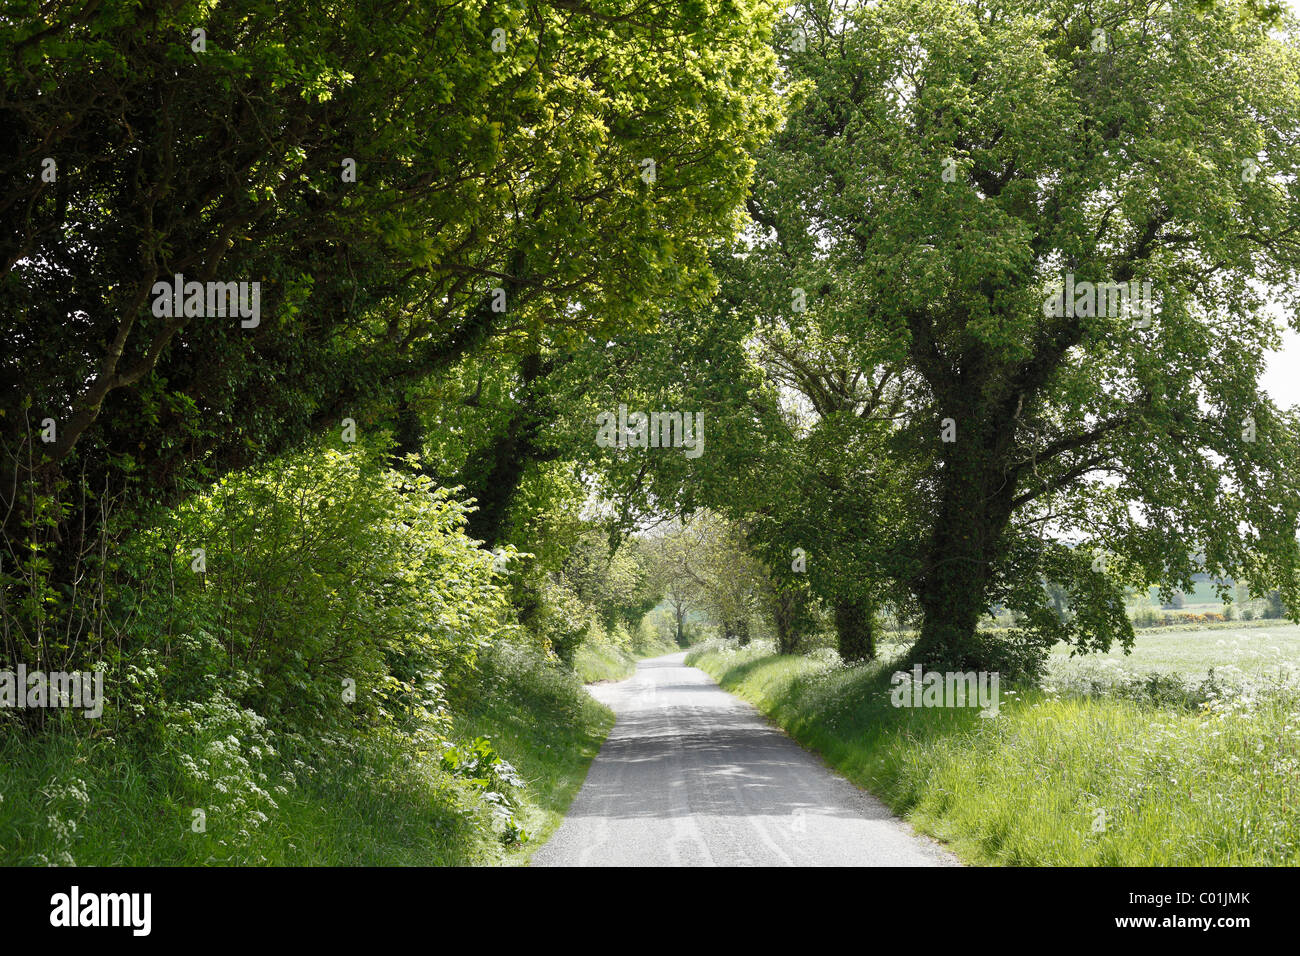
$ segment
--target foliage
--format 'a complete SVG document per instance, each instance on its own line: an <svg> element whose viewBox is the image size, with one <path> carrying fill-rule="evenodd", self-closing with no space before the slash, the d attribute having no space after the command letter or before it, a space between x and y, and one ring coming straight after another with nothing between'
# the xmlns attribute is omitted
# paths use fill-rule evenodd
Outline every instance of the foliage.
<svg viewBox="0 0 1300 956"><path fill-rule="evenodd" d="M771 612L772 586L766 570L754 554L745 526L703 510L690 518L661 529L657 535L646 539L646 550L653 562L659 590L666 594L680 629L679 643L684 643L686 615L692 608L701 612L728 636L736 636L747 642L757 621L762 626Z"/></svg>
<svg viewBox="0 0 1300 956"><path fill-rule="evenodd" d="M488 737L478 736L474 740L461 745L452 744L442 755L441 768L454 776L469 782L490 806L503 830L502 841L508 844L527 842L528 836L515 818L519 808L519 798L515 792L525 786L514 767L497 753Z"/></svg>
<svg viewBox="0 0 1300 956"><path fill-rule="evenodd" d="M0 741L13 765L0 806L0 847L8 862L360 863L353 846L359 833L374 832L371 862L472 862L497 858L481 836L513 846L554 821L538 804L573 794L573 761L585 761L608 725L607 713L587 699L572 678L556 681L545 658L519 657L495 720L560 723L574 747L555 755L508 727L509 757L492 726L463 729L474 698L501 692L498 645L523 632L515 623L497 558L464 536L466 506L424 477L387 468L385 448L361 445L344 452L324 447L231 475L134 534L113 557L100 599L114 628L70 663L103 667L106 704L103 719L80 727L81 714L62 712L40 734L26 734L10 721L0 728ZM388 845L415 820L431 828L407 844L423 848L423 859ZM23 794L43 792L52 800L47 822ZM323 818L322 801L355 827L349 834ZM544 795L529 790L528 772L543 775ZM70 761L64 765L35 756L44 747ZM114 829L136 834L138 846L125 846ZM89 787L92 806L73 805Z"/></svg>
<svg viewBox="0 0 1300 956"><path fill-rule="evenodd" d="M463 533L465 507L422 476L410 477L382 466L382 454L359 448L348 453L327 449L286 459L269 468L229 475L205 494L168 513L164 524L134 538L124 552L124 561L147 565L153 555L169 555L165 578L156 577L155 604L141 607L129 633L136 640L162 646L161 668L182 698L200 676L229 668L245 670L256 679L246 693L248 704L285 727L344 726L438 718L445 676L472 665L476 652L510 631L508 609L492 555L474 547ZM187 635L211 634L219 648L205 660L184 660ZM193 572L192 553L204 549L204 572Z"/></svg>
<svg viewBox="0 0 1300 956"><path fill-rule="evenodd" d="M176 737L166 756L132 745L127 735L88 733L74 726L35 736L0 732L0 859L8 864L111 865L460 865L519 862L554 829L614 717L586 694L574 679L528 651L512 652L508 685L500 684L500 652L494 649L458 690L475 705L457 697L449 740L463 748L490 733L495 751L516 769L525 786L515 789L516 823L533 839L527 844L507 844L507 831L476 787L441 768L442 742L415 750L409 737L381 731L357 735L331 734L324 754L321 740L283 734L256 761L269 797L239 819L223 809L248 792L241 781L205 771L196 776L180 773L178 758L188 751L201 766L205 739L224 740L223 730L205 717L211 736L193 726L186 741ZM206 808L206 833L193 831L193 809ZM239 735L245 729L232 722L224 729Z"/></svg>
<svg viewBox="0 0 1300 956"><path fill-rule="evenodd" d="M563 339L606 328L649 325L661 299L696 299L709 290L707 246L731 234L752 166L751 151L776 123L775 59L767 43L774 11L765 0L715 0L687 5L656 2L614 17L568 2L388 5L362 0L321 11L315 4L191 0L159 6L112 0L75 9L11 4L0 27L5 66L0 91L4 184L0 197L0 310L10 345L0 362L0 473L7 542L19 542L39 499L70 483L147 502L176 503L210 480L300 446L310 436L337 435L347 418L365 433L396 426L429 379L491 340ZM261 282L260 319L246 327L235 317L159 316L152 306L154 282L180 274L189 280ZM71 588L83 526L95 538L104 509L74 496L51 514L63 545L39 556L57 588ZM35 439L47 416L57 425L53 443ZM46 157L57 165L53 181L42 176ZM356 161L355 181L343 175L346 160Z"/></svg>
<svg viewBox="0 0 1300 956"><path fill-rule="evenodd" d="M848 581L867 605L887 598L922 612L916 657L935 666L985 667L994 648L977 634L978 621L993 606L1012 610L1032 640L1101 649L1133 640L1122 597L1128 587L1189 588L1193 573L1250 581L1256 595L1275 589L1295 609L1300 571L1297 421L1258 390L1265 353L1278 339L1270 301L1293 326L1300 314L1298 142L1284 131L1300 127L1300 48L1292 19L1276 30L1242 2L1137 9L1119 0L1083 7L1054 0L984 4L931 0L844 4L806 0L794 5L782 30L782 61L797 102L784 128L759 156L750 230L722 267L722 304L711 313L720 348L762 370L765 384L716 362L717 392L731 398L731 426L716 424L712 470L737 473L715 501L763 516L781 550L800 545ZM1080 282L1151 282L1152 317L1079 307L1057 316L1047 307L1068 276ZM1073 614L1061 616L1045 601L1044 579L1064 587ZM723 439L733 429L748 439L734 448ZM794 408L773 404L773 395L795 396Z"/></svg>

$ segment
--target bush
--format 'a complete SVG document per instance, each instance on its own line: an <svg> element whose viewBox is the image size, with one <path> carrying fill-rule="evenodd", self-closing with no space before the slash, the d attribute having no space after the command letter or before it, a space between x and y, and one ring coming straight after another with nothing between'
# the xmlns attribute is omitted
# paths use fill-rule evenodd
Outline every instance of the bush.
<svg viewBox="0 0 1300 956"><path fill-rule="evenodd" d="M1156 613L1154 609L1148 607L1144 607L1137 611L1133 617L1133 623L1135 627L1151 627L1156 626L1162 622L1163 616Z"/></svg>
<svg viewBox="0 0 1300 956"><path fill-rule="evenodd" d="M467 862L489 854L480 838L517 844L527 836L517 818L522 782L484 734L456 740L453 688L464 712L466 686L483 693L483 681L514 684L515 700L546 704L545 720L570 719L585 729L594 719L567 683L547 699L548 669L533 658L512 677L509 654L492 654L494 643L519 636L493 556L463 533L465 507L426 479L391 471L378 452L314 450L231 476L136 530L116 548L99 599L112 626L89 631L103 641L82 651L83 662L103 666L106 707L90 736L80 714L55 713L42 734L27 733L12 720L0 726L0 750L13 765L0 777L8 803L0 802L0 861L30 863L140 863ZM72 751L76 774L38 757ZM377 841L361 853L357 832Z"/></svg>
<svg viewBox="0 0 1300 956"><path fill-rule="evenodd" d="M574 665L576 650L587 640L592 629L599 630L592 609L582 602L568 585L549 574L541 576L540 583L529 581L518 584L517 596L524 609L521 614L527 625L527 632L533 636L537 646L570 666Z"/></svg>
<svg viewBox="0 0 1300 956"><path fill-rule="evenodd" d="M979 669L998 673L1002 681L1035 683L1044 673L1050 652L1050 645L1041 638L1023 630L1014 629L1000 633L977 631L970 645L963 649L964 659L954 661L932 660L924 662L926 669L941 671L966 671L971 669L970 661L980 661Z"/></svg>
<svg viewBox="0 0 1300 956"><path fill-rule="evenodd" d="M487 737L479 736L464 745L450 745L442 756L441 765L443 770L469 783L491 807L498 824L502 827L502 842L512 844L525 842L528 838L515 815L520 811L519 792L525 785L513 766L497 752Z"/></svg>
<svg viewBox="0 0 1300 956"><path fill-rule="evenodd" d="M205 699L210 679L228 681L240 702L268 718L275 729L343 727L439 718L442 683L448 673L471 666L477 652L509 629L506 601L490 554L478 548L463 533L465 507L422 477L407 477L382 466L375 454L326 450L292 457L256 472L235 474L177 509L166 521L128 541L125 560L147 568L153 555L170 555L166 577L154 574L131 629L134 647L149 650L148 662L162 674L160 692L174 700ZM196 548L203 548L202 564L192 563Z"/></svg>
<svg viewBox="0 0 1300 956"><path fill-rule="evenodd" d="M1279 619L1285 617L1286 613L1285 605L1279 592L1275 590L1268 595L1265 600L1265 608L1261 616L1267 619Z"/></svg>

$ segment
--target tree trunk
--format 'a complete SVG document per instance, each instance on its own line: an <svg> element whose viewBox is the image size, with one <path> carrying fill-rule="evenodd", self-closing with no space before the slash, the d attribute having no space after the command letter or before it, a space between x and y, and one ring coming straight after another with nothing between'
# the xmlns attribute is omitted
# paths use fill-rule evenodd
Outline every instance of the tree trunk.
<svg viewBox="0 0 1300 956"><path fill-rule="evenodd" d="M543 358L539 353L530 353L520 358L517 403L502 432L466 461L460 479L468 495L476 499L477 510L467 514L467 534L491 547L499 543L505 534L509 513L529 463L549 460L557 456L554 448L544 448L543 434L546 423L553 417L549 397L544 392L545 377L555 368L556 360Z"/></svg>
<svg viewBox="0 0 1300 956"><path fill-rule="evenodd" d="M393 467L400 470L417 472L421 469L424 456L425 430L420 414L404 396L399 403L395 417L395 439L392 457ZM417 462L414 466L407 464L408 456L414 456Z"/></svg>
<svg viewBox="0 0 1300 956"><path fill-rule="evenodd" d="M851 663L869 660L875 657L874 636L874 609L869 601L861 597L841 599L835 603L834 617L838 640L838 649L842 662Z"/></svg>
<svg viewBox="0 0 1300 956"><path fill-rule="evenodd" d="M774 595L772 603L778 652L782 654L797 654L802 635L799 626L799 619L803 597L799 592L788 589L781 589Z"/></svg>
<svg viewBox="0 0 1300 956"><path fill-rule="evenodd" d="M963 560L944 567L937 568L930 578L927 591L920 596L923 617L920 635L911 656L914 661L929 669L984 670L975 636L979 617L987 609L986 590L989 578L986 569Z"/></svg>
<svg viewBox="0 0 1300 956"><path fill-rule="evenodd" d="M926 571L917 588L923 619L920 635L911 655L913 662L935 669L986 670L976 631L979 618L987 611L994 568L1002 552L1002 538L1010 518L1015 483L988 462L998 460L984 448L963 449L958 445L945 461L941 511L927 550Z"/></svg>
<svg viewBox="0 0 1300 956"><path fill-rule="evenodd" d="M724 634L727 639L736 638L741 646L747 645L750 641L750 631L748 617L741 617L724 621Z"/></svg>

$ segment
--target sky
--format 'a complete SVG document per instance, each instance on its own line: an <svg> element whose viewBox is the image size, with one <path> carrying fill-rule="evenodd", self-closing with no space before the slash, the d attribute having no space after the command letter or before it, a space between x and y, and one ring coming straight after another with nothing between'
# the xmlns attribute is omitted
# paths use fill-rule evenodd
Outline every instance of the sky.
<svg viewBox="0 0 1300 956"><path fill-rule="evenodd" d="M1300 403L1300 334L1288 328L1283 330L1283 344L1281 350L1271 353L1267 370L1261 381L1262 389L1267 392L1279 406L1286 407ZM1300 0L1286 0L1294 11L1300 16Z"/></svg>
<svg viewBox="0 0 1300 956"><path fill-rule="evenodd" d="M1300 336L1289 328L1284 331L1283 349L1269 354L1268 367L1260 381L1263 391L1269 395L1280 408L1300 404Z"/></svg>

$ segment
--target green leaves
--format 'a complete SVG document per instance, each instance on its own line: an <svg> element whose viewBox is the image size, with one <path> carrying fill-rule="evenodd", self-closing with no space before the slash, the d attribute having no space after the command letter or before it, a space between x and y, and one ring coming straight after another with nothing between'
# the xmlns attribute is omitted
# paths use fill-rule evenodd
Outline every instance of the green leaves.
<svg viewBox="0 0 1300 956"><path fill-rule="evenodd" d="M837 8L811 0L793 10L789 32L807 36L806 50L787 49L788 82L806 90L770 149L760 152L750 211L755 224L722 267L723 299L740 317L715 323L715 333L749 353L775 386L798 393L807 406L782 424L764 422L755 454L726 457L729 467L762 477L750 488L713 499L764 516L759 526L788 549L793 534L812 538L849 589L895 583L916 597L927 614L921 645L933 659L961 663L978 618L994 603L1015 607L1032 633L1094 648L1132 639L1122 608L1123 587L1181 578L1199 567L1214 575L1261 577L1285 591L1297 580L1300 486L1287 462L1296 439L1256 385L1273 333L1266 301L1280 302L1290 322L1300 322L1300 243L1300 199L1293 176L1242 176L1244 159L1275 170L1300 170L1300 142L1277 131L1300 128L1297 35L1273 36L1238 3L1215 4L1196 16L1177 6L1140 18L1121 2L1087 9L1050 2L975 6L943 0L912 0ZM1155 320L1144 324L1106 312L1045 316L1043 302L1066 274L1085 282L1151 282ZM1080 571L1073 546L1105 545L1123 576ZM1045 606L1044 577L1069 590L1076 616L1064 627ZM1240 423L1248 417L1274 422L1268 441L1243 441ZM872 406L844 383L883 382ZM755 390L728 410L743 422L761 393ZM941 441L937 422L952 421L954 441ZM795 288L806 293L806 309L791 304Z"/></svg>
<svg viewBox="0 0 1300 956"><path fill-rule="evenodd" d="M489 737L479 736L469 743L448 746L441 759L442 769L470 784L490 807L501 830L501 841L508 845L527 842L529 834L519 826L516 816L520 809L518 792L526 785L513 766L496 752Z"/></svg>
<svg viewBox="0 0 1300 956"><path fill-rule="evenodd" d="M27 372L21 388L0 395L6 408L25 392L60 410L66 439L50 452L61 463L78 442L97 468L112 470L104 450L136 454L160 498L174 493L202 455L233 468L284 449L346 417L383 419L409 385L444 369L494 334L572 334L647 322L657 302L698 292L707 274L707 245L731 232L750 169L748 153L776 123L775 62L765 42L773 11L759 0L735 4L736 19L663 8L609 17L565 4L507 2L484 9L443 2L397 8L365 2L329 8L248 0L215 6L191 1L161 12L124 2L102 3L36 30L36 8L0 24L0 39L41 57L42 71L27 72L19 59L6 73L0 120L13 138L0 205L0 248L11 271L0 301ZM252 333L212 320L161 321L140 304L155 278L178 272L258 279L264 286L263 312L276 318ZM184 450L159 440L174 422L142 413L133 394L155 372L203 413ZM42 156L57 157L60 176L53 186L32 173ZM652 188L637 177L644 158L653 158L661 174ZM205 52L189 49L189 30L199 24L208 32ZM493 288L506 290L506 312L492 310ZM339 176L344 157L356 162L355 182ZM0 424L11 444L18 437L11 419Z"/></svg>

